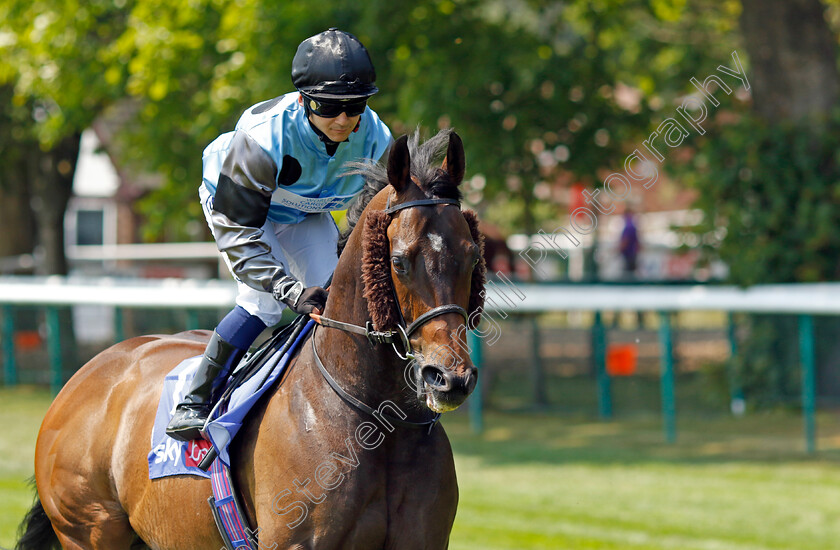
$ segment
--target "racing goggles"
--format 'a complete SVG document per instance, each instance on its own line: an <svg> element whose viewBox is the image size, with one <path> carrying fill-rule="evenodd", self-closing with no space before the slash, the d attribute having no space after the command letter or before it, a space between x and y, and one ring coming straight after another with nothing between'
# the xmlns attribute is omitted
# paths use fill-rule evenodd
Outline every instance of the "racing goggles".
<svg viewBox="0 0 840 550"><path fill-rule="evenodd" d="M304 95L304 99L311 113L323 118L333 118L337 117L343 112L349 117L359 116L365 111L366 105L366 99L351 101L330 103L322 102Z"/></svg>

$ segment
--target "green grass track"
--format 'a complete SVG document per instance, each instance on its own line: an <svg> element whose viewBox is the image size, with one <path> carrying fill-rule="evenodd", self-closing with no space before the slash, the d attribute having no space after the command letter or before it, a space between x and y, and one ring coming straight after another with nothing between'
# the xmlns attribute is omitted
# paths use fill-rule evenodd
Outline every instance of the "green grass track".
<svg viewBox="0 0 840 550"><path fill-rule="evenodd" d="M840 550L840 417L824 412L818 419L819 451L815 457L805 456L801 418L793 413L752 414L740 419L723 417L679 418L677 445L664 444L660 420L654 416L636 416L605 422L568 414L554 415L546 413L488 414L485 420L487 430L481 437L471 434L466 414L452 413L444 420L455 450L460 490L460 502L450 547L454 550L592 549L651 550ZM32 474L32 459L38 426L51 398L47 391L24 388L0 390L0 548L13 545L17 526L33 499L26 481Z"/></svg>

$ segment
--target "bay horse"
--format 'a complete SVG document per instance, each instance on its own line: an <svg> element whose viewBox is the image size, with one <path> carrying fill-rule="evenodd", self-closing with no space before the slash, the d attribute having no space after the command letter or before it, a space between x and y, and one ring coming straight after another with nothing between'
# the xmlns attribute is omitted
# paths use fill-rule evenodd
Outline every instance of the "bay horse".
<svg viewBox="0 0 840 550"><path fill-rule="evenodd" d="M350 215L358 217L339 259L322 318L378 329L399 328L402 344L376 345L361 334L317 326L278 385L259 403L231 446L232 468L249 524L257 528L259 548L428 550L447 548L459 494L451 447L443 427L432 422L436 414L458 407L475 387L477 372L457 335L464 330L465 309L478 313L483 279L482 243L473 213L460 211L458 186L465 175L463 144L455 132L443 131L421 145L417 134L394 142L386 167L360 164L355 168L366 174L369 203ZM209 332L192 331L170 336L141 336L113 345L86 364L65 385L46 414L36 443L35 470L38 498L24 521L19 550L48 548L114 550L134 548L218 550L224 546L206 500L211 494L209 479L187 475L150 479L147 465L152 426L165 375L184 359L203 353ZM371 415L354 406L329 385L327 376L349 395L384 415ZM423 424L428 428L414 429L395 425L388 418ZM406 384L406 357L412 360L414 385ZM441 348L454 355L449 365L442 362Z"/></svg>

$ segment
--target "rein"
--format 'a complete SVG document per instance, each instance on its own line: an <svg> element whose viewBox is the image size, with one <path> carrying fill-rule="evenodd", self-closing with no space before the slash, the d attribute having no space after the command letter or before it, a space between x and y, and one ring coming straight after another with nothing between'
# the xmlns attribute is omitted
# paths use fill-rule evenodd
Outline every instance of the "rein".
<svg viewBox="0 0 840 550"><path fill-rule="evenodd" d="M422 422L416 422L408 421L381 411L379 412L355 397L345 391L329 373L320 358L318 354L315 342L314 330L311 338L313 353L317 365L322 375L333 390L346 402L363 412L375 417L378 416L400 426L419 429L428 427L428 433L430 433L435 424L439 421L442 413L436 413L432 419Z"/></svg>

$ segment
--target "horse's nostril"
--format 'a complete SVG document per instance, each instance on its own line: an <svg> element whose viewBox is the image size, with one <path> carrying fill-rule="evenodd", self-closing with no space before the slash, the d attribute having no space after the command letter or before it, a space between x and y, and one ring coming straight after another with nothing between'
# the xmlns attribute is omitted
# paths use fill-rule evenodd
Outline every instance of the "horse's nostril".
<svg viewBox="0 0 840 550"><path fill-rule="evenodd" d="M467 372L465 383L466 392L469 396L477 386L478 372L477 368L473 367Z"/></svg>
<svg viewBox="0 0 840 550"><path fill-rule="evenodd" d="M421 368L421 375L426 384L428 384L433 390L440 391L448 391L451 387L451 382L450 377L446 376L445 370L440 367L431 365L428 365Z"/></svg>

